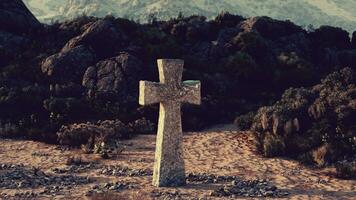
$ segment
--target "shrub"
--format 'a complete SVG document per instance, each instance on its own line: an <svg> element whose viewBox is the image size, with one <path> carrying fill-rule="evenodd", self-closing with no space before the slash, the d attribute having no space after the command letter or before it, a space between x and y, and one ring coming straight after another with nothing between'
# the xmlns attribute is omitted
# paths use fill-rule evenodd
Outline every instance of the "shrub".
<svg viewBox="0 0 356 200"><path fill-rule="evenodd" d="M118 139L122 139L129 138L136 134L143 134L149 132L151 133L153 129L152 123L147 120L143 119L139 119L131 123L125 124L118 120L111 120L99 121L95 123L90 123L90 122L78 124L74 124L63 126L60 129L57 133L59 143L63 145L67 145L76 147L80 147L81 145L85 145L84 148L88 151L93 150L95 146L98 148L104 145L100 145L103 143L105 144Z"/></svg>
<svg viewBox="0 0 356 200"><path fill-rule="evenodd" d="M341 161L337 162L335 166L336 166L337 175L339 178L352 179L356 179L356 160L351 161L345 160L343 161Z"/></svg>
<svg viewBox="0 0 356 200"><path fill-rule="evenodd" d="M258 147L265 156L275 156L284 154L291 157L307 159L319 165L323 166L334 163L343 158L353 156L356 152L356 127L354 121L356 114L356 106L354 102L356 101L356 79L354 71L350 68L346 68L331 74L320 82L322 83L311 88L293 88L286 90L281 99L272 106L260 108L254 118L252 128L255 133L258 143ZM305 154L309 152L309 156Z"/></svg>
<svg viewBox="0 0 356 200"><path fill-rule="evenodd" d="M248 114L238 116L234 121L234 123L239 129L240 130L247 130L251 128L253 121L253 119L256 113L254 112L251 112L247 113Z"/></svg>

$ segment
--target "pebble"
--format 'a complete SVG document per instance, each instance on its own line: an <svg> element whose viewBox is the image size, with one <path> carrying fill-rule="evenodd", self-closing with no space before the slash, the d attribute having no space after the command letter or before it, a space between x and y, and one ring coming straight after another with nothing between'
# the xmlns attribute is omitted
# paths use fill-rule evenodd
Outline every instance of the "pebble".
<svg viewBox="0 0 356 200"><path fill-rule="evenodd" d="M102 184L95 184L88 192L87 190L86 196L90 196L94 194L100 194L105 193L109 191L114 192L119 192L126 189L132 189L136 187L134 184L130 183L114 182L116 183L110 182Z"/></svg>
<svg viewBox="0 0 356 200"><path fill-rule="evenodd" d="M55 175L47 174L37 168L26 167L23 165L18 165L0 164L0 189L30 189L37 188L40 186L44 187L42 194L54 195L59 194L65 189L69 189L73 186L83 184L87 184L92 181L86 177L77 176L71 175ZM14 195L20 198L31 198L36 196L39 194L26 192L24 193L19 192Z"/></svg>
<svg viewBox="0 0 356 200"><path fill-rule="evenodd" d="M98 171L100 172L98 173L111 176L126 176L135 177L148 176L152 176L153 174L154 173L150 170L142 169L131 169L127 167L117 166L106 166Z"/></svg>
<svg viewBox="0 0 356 200"><path fill-rule="evenodd" d="M53 172L58 174L62 174L69 173L69 174L76 173L82 173L93 169L97 169L101 167L100 166L90 163L91 164L79 165L75 165L67 166L63 168L56 168L52 169Z"/></svg>
<svg viewBox="0 0 356 200"><path fill-rule="evenodd" d="M189 173L187 177L187 182L197 182L205 184L210 184L223 183L223 186L210 193L210 196L221 197L226 197L235 198L239 196L242 197L283 197L288 195L289 193L286 191L279 190L277 187L266 180L262 179L250 180L243 180L236 176L219 176L208 174L197 174Z"/></svg>

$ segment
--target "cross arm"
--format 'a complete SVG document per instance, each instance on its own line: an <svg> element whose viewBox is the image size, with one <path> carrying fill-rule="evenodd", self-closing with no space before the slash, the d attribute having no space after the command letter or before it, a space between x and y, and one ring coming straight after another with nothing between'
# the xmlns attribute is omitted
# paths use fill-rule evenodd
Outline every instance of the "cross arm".
<svg viewBox="0 0 356 200"><path fill-rule="evenodd" d="M184 102L196 105L200 105L201 103L201 83L200 81L196 81L188 80L183 82L183 89L185 94L182 96L181 101Z"/></svg>
<svg viewBox="0 0 356 200"><path fill-rule="evenodd" d="M142 105L149 105L153 104L158 103L161 101L161 97L162 91L164 86L160 83L153 82L147 81L140 81L139 84L139 104Z"/></svg>

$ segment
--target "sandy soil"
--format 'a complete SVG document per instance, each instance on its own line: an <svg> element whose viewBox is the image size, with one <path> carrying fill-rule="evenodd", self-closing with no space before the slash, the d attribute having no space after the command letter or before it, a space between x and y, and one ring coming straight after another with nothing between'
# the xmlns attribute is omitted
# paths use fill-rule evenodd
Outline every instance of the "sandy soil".
<svg viewBox="0 0 356 200"><path fill-rule="evenodd" d="M237 175L244 179L266 179L272 182L279 188L287 190L291 193L286 199L356 199L356 181L338 179L332 176L333 169L320 170L308 168L292 160L278 158L266 159L257 154L250 134L229 130L227 126L224 132L222 127L201 132L185 133L184 140L184 154L187 173L205 173L219 175ZM103 160L99 156L83 154L80 150L62 150L57 146L30 141L0 140L0 164L22 164L39 168L48 174L53 173L52 168L65 167L65 163L68 157L75 154L80 155L88 161L103 165L117 165L126 166L133 169L152 169L154 160L155 135L143 135L127 141L123 142L126 147L122 154L108 160ZM79 185L61 195L53 197L47 196L39 197L35 199L92 199L84 195L94 184L112 181L128 182L138 186L133 189L127 189L115 194L114 199L156 199L152 196L152 192L178 192L182 199L224 199L210 197L210 192L220 186L215 184L191 184L178 188L154 188L151 184L151 176L137 177L121 177L101 175L95 168L75 175L93 177L95 183ZM0 190L0 193L14 194L20 190ZM37 188L33 190L38 192L42 188ZM41 157L32 153L42 154Z"/></svg>

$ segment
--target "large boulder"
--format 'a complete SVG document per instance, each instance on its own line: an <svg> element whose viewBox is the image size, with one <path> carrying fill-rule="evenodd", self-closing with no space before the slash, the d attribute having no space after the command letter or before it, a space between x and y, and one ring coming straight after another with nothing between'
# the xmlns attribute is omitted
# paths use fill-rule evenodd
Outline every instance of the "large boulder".
<svg viewBox="0 0 356 200"><path fill-rule="evenodd" d="M269 39L276 39L280 37L286 36L294 34L301 32L304 32L302 28L289 21L283 21L275 20L271 18L267 17L253 17L247 19L239 24L239 27L245 31L246 32L257 32L263 37Z"/></svg>
<svg viewBox="0 0 356 200"><path fill-rule="evenodd" d="M309 34L312 40L315 47L316 48L329 48L346 49L351 47L349 33L346 31L340 28L328 26L321 26L321 27L317 29L313 32Z"/></svg>
<svg viewBox="0 0 356 200"><path fill-rule="evenodd" d="M0 30L8 31L9 32L21 34L26 33L28 33L33 30L39 29L41 26L40 22L35 18L31 12L30 12L22 1L23 0L1 0L0 3Z"/></svg>
<svg viewBox="0 0 356 200"><path fill-rule="evenodd" d="M354 31L352 35L352 44L351 44L353 49L356 49L356 31Z"/></svg>
<svg viewBox="0 0 356 200"><path fill-rule="evenodd" d="M16 55L20 53L21 53L22 49L28 44L29 40L26 38L22 36L16 35L8 32L0 31L0 66L1 66L5 65L7 61L11 59Z"/></svg>
<svg viewBox="0 0 356 200"><path fill-rule="evenodd" d="M89 91L96 92L110 92L117 93L130 90L137 90L138 86L138 82L140 77L140 73L142 70L142 62L132 55L125 52L121 52L118 56L104 60L100 61L94 66L89 67L86 71L83 77L83 84Z"/></svg>
<svg viewBox="0 0 356 200"><path fill-rule="evenodd" d="M66 52L69 51L75 47L82 45L92 48L98 57L101 58L110 57L117 50L121 48L125 39L125 35L118 30L117 29L112 21L108 19L102 19L90 24L82 34L78 36L73 38L63 47L62 52Z"/></svg>
<svg viewBox="0 0 356 200"><path fill-rule="evenodd" d="M59 81L74 81L81 78L84 73L86 69L96 61L96 56L92 50L82 45L80 45L71 49L67 51L58 53L51 56L44 60L41 65L42 72L49 76L52 80Z"/></svg>

